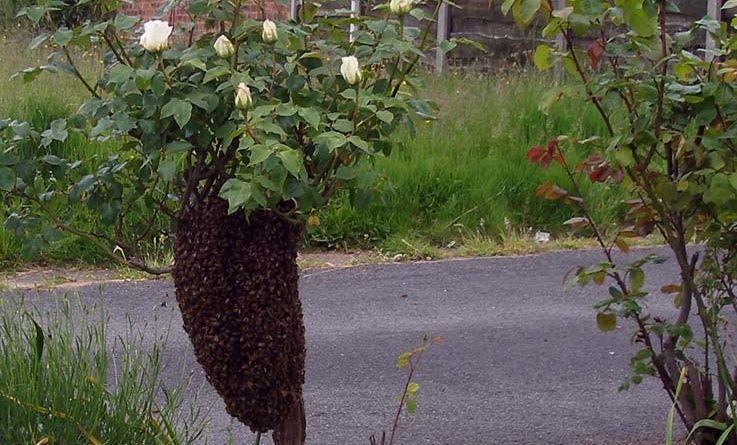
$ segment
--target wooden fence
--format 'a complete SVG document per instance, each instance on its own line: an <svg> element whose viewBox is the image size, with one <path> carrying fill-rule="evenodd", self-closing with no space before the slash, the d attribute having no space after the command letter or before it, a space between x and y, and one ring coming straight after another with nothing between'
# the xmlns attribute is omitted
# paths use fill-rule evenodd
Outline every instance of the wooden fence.
<svg viewBox="0 0 737 445"><path fill-rule="evenodd" d="M460 8L454 8L444 4L441 8L438 20L433 29L438 42L454 38L467 38L482 44L487 49L485 53L468 46L460 46L447 55L438 50L435 55L428 60L436 72L441 73L450 67L458 66L477 65L492 67L499 64L500 60L508 60L525 63L536 46L540 43L545 42L562 45L562 42L544 40L540 35L540 26L534 23L526 31L520 31L510 16L504 16L499 9L500 0L495 2L493 7L489 9L489 0L455 0ZM676 29L684 29L693 21L706 16L717 19L721 18L721 6L724 0L675 0L680 12L670 14L669 23ZM370 11L372 4L366 4L369 0L335 0L322 4L321 13L328 15L337 10L352 11L357 14ZM290 18L296 17L300 0L290 0ZM554 7L561 8L565 5L565 0L553 0ZM713 42L706 40L707 47L713 47Z"/></svg>
<svg viewBox="0 0 737 445"><path fill-rule="evenodd" d="M488 0L455 0L459 8L450 7L445 4L441 6L440 15L432 30L439 42L453 38L467 38L481 43L486 49L485 53L467 46L457 47L448 56L438 50L434 56L428 57L427 64L432 66L439 73L445 71L448 67L472 65L492 67L499 64L499 60L516 61L524 64L531 53L538 44L544 41L540 36L540 27L533 23L526 31L519 31L512 18L502 15L499 6L502 0L497 0L491 9ZM668 22L677 28L684 28L694 20L707 16L719 19L721 14L721 6L724 0L675 0L681 12L671 14ZM376 4L390 0L329 0L322 3L320 13L326 15L334 15L340 10L357 14L367 14ZM288 6L283 6L275 0L263 0L269 18L297 18L301 0L289 0ZM134 0L127 10L150 18L154 6L159 7L164 0ZM553 0L555 8L562 8L566 0ZM706 40L707 47L713 47L713 42ZM177 18L181 19L182 13L177 10ZM249 11L245 13L256 15L256 11Z"/></svg>

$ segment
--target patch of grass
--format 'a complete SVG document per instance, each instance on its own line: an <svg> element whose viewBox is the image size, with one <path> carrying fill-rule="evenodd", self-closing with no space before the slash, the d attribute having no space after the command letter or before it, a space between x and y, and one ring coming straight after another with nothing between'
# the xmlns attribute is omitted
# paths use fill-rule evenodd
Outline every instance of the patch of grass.
<svg viewBox="0 0 737 445"><path fill-rule="evenodd" d="M46 309L37 309L20 299L2 298L0 302L0 388L0 444L39 443L83 443L154 444L171 443L188 444L201 443L206 420L196 407L196 401L184 402L186 379L175 386L165 387L161 380L164 338L155 338L153 346L144 346L146 326L135 328L129 322L129 332L108 339L107 318L104 312L58 297L46 301Z"/></svg>
<svg viewBox="0 0 737 445"><path fill-rule="evenodd" d="M538 101L551 84L546 78L527 75L500 78L453 76L428 79L429 94L440 102L441 113L439 121L417 123L417 135L403 134L392 157L376 159L376 167L388 181L383 196L362 213L351 209L344 195L320 213L321 226L310 235L311 243L333 247L356 246L376 246L392 251L402 246L396 240L419 239L432 246L441 247L451 242L461 243L476 233L500 243L509 233L523 233L530 230L542 230L560 234L564 229L562 223L576 214L576 210L560 202L543 201L535 196L535 188L545 179L565 186L568 181L557 167L543 172L526 161L527 150L573 128L584 134L602 134L605 130L599 123L595 110L571 99L560 103L547 116L538 110ZM610 204L625 193L616 187L592 187L584 190L593 214L600 220L615 223L621 219L622 209ZM403 251L412 256L413 247Z"/></svg>

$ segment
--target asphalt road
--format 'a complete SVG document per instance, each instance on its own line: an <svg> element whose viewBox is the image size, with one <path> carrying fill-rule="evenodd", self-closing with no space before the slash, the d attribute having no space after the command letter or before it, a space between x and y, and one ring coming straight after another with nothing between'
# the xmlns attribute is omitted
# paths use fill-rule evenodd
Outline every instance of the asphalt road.
<svg viewBox="0 0 737 445"><path fill-rule="evenodd" d="M520 257L485 258L424 263L375 265L333 270L304 271L301 282L308 346L308 365L305 389L309 445L367 445L370 433L390 428L405 374L394 367L397 355L419 343L423 333L442 336L442 343L429 349L414 379L420 386L417 413L402 420L398 435L402 445L584 444L661 442L668 405L667 396L654 379L623 393L616 390L627 371L630 353L634 350L629 341L632 326L625 323L607 335L596 330L594 304L606 288L563 289L561 276L574 265L588 265L602 260L599 252L563 252ZM171 281L151 281L107 283L101 291L97 284L79 288L84 303L102 303L111 316L111 330L125 332L128 314L135 323L149 322L170 329L166 354L171 365L166 374L173 379L190 370L195 373L195 383L204 381L182 330ZM254 443L247 429L231 422L215 392L205 385L199 399L202 406L212 406L208 443L225 444L231 434L235 444ZM646 288L655 289L673 280L675 265L671 261L647 270ZM650 307L653 312L671 315L670 298L656 291ZM34 301L36 291L27 291L27 301Z"/></svg>

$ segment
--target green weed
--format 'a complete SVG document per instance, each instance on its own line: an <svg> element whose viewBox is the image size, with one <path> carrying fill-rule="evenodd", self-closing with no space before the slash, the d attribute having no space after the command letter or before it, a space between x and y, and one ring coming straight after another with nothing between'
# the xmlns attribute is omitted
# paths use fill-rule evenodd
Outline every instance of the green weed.
<svg viewBox="0 0 737 445"><path fill-rule="evenodd" d="M106 315L101 311L74 303L63 297L46 300L47 309L32 309L30 304L19 299L7 298L0 299L0 422L0 444L52 443L77 444L115 443L120 444L188 444L201 443L206 419L196 406L196 400L185 403L183 398L187 385L185 380L173 387L165 387L160 380L163 367L163 346L166 338L155 338L153 346L144 346L144 328L135 329L129 323L129 333L108 338Z"/></svg>

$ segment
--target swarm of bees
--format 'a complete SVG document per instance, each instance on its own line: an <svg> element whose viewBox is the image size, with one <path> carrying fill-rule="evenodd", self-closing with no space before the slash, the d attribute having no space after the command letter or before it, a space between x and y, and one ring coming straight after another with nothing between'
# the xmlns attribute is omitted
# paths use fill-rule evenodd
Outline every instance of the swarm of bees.
<svg viewBox="0 0 737 445"><path fill-rule="evenodd" d="M227 412L258 433L276 429L292 407L301 399L304 380L305 344L302 310L298 294L298 273L296 259L300 228L265 210L256 210L247 217L240 211L228 216L228 204L219 198L211 197L207 201L184 210L179 220L174 246L175 264L173 271L177 300L183 317L184 327L194 347L194 351L210 382L225 401Z"/></svg>

